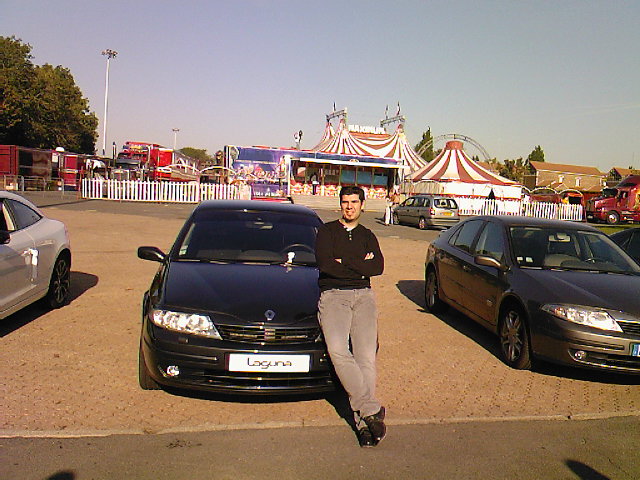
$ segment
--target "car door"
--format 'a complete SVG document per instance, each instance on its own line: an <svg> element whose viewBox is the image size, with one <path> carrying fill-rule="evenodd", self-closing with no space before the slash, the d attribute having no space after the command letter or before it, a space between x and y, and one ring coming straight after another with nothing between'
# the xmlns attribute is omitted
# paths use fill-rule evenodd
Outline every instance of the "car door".
<svg viewBox="0 0 640 480"><path fill-rule="evenodd" d="M465 289L470 282L466 279L469 273L469 267L473 262L473 258L471 254L471 248L478 233L483 224L482 220L470 220L461 225L459 230L450 238L449 244L438 265L439 273L440 286L445 296L452 300L464 309L468 309L468 293Z"/></svg>
<svg viewBox="0 0 640 480"><path fill-rule="evenodd" d="M506 287L505 277L503 272L494 267L479 265L473 262L468 269L463 281L463 287L468 293L468 308L473 312L483 321L491 325L495 325L496 317L496 308L498 301ZM499 224L488 221L484 226L472 250L472 256L482 255L492 257L501 263L505 263L506 253L506 241L504 230Z"/></svg>
<svg viewBox="0 0 640 480"><path fill-rule="evenodd" d="M409 217L409 212L415 201L415 197L410 197L400 204L396 209L396 213L399 221L401 222L408 223L410 222Z"/></svg>
<svg viewBox="0 0 640 480"><path fill-rule="evenodd" d="M0 228L10 232L10 238L9 243L0 246L0 295L0 312L6 311L30 297L36 285L32 282L33 267L32 262L35 249L34 241L27 231L15 228L15 221L9 209L9 200L3 199L0 205Z"/></svg>
<svg viewBox="0 0 640 480"><path fill-rule="evenodd" d="M408 210L408 223L415 225L417 225L424 205L424 197L415 197L415 200L412 205Z"/></svg>

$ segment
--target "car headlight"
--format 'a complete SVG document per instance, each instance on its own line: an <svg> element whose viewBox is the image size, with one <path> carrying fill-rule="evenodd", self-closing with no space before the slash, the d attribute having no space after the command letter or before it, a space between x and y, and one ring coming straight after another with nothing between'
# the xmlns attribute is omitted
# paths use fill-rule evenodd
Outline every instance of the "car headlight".
<svg viewBox="0 0 640 480"><path fill-rule="evenodd" d="M617 312L591 307L572 305L548 304L541 307L541 309L559 318L575 323L603 330L623 332L616 320L629 320L628 316L622 312Z"/></svg>
<svg viewBox="0 0 640 480"><path fill-rule="evenodd" d="M164 310L152 310L151 319L155 325L169 330L202 336L213 338L221 340L221 336L208 316L191 313L187 313Z"/></svg>

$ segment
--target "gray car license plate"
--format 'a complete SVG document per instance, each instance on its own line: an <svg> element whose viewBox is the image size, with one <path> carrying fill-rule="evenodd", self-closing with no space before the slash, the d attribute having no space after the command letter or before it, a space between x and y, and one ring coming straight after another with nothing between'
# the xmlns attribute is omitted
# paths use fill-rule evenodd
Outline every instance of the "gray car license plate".
<svg viewBox="0 0 640 480"><path fill-rule="evenodd" d="M640 344L631 344L631 355L633 356L640 357Z"/></svg>

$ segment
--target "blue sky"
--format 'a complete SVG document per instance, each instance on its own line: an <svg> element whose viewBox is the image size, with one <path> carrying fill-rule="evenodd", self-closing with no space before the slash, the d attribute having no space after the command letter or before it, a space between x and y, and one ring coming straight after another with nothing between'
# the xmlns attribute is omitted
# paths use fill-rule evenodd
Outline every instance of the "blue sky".
<svg viewBox="0 0 640 480"><path fill-rule="evenodd" d="M392 114L400 101L409 140L414 145L429 126L434 136L456 132L473 138L498 159L525 157L540 144L548 162L590 165L605 171L614 166L640 166L640 2L634 1L281 1L277 0L197 1L171 1L1 0L0 31L3 36L14 35L33 46L34 63L67 66L102 123L103 119L106 58L99 53L108 47L119 52L110 69L108 130L108 144L134 140L173 146L173 128L179 128L177 147L192 146L214 152L225 144L291 146L295 131L303 130L302 148L309 148L318 143L334 101L338 108L348 107L350 124L378 125L387 105ZM478 154L471 145L465 147L470 154Z"/></svg>

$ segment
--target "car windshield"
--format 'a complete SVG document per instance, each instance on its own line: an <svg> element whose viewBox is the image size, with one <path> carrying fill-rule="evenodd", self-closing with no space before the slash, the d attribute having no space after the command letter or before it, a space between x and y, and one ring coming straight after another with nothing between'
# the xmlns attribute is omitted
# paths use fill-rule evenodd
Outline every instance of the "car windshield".
<svg viewBox="0 0 640 480"><path fill-rule="evenodd" d="M570 229L530 227L510 227L511 243L515 261L520 266L525 267L590 271L612 273L625 273L640 274L640 267L611 240L604 233Z"/></svg>
<svg viewBox="0 0 640 480"><path fill-rule="evenodd" d="M297 265L315 265L315 241L317 229L321 224L320 219L312 216L279 212L218 210L204 210L196 213L184 230L185 234L178 239L179 245L172 250L173 260L211 262L282 263Z"/></svg>

